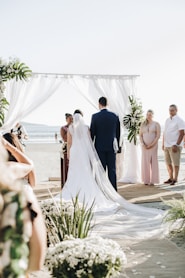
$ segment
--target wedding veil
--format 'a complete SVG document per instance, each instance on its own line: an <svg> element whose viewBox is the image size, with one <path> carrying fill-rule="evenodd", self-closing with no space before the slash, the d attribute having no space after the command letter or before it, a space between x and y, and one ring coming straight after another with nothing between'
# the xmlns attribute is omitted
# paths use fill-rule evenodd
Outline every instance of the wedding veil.
<svg viewBox="0 0 185 278"><path fill-rule="evenodd" d="M87 187L90 179L94 179L98 188L103 194L105 201L115 204L114 209L110 210L110 208L106 211L103 207L101 211L101 202L99 205L99 210L94 212L94 216L96 224L94 231L99 233L106 234L106 236L111 233L111 237L118 237L121 235L127 237L138 237L145 238L148 236L162 235L160 231L164 231L164 226L161 222L165 213L161 210L149 208L139 205L131 204L126 200L117 192L115 190L110 182L106 173L101 163L91 138L89 129L87 125L85 125L83 118L78 112L73 117L73 124L68 128L72 136L72 143L71 152L75 153L78 149L78 157L75 158L76 160L75 165L81 162L83 166L81 170L81 179L86 179ZM87 177L85 174L85 169L89 164L91 174ZM69 175L75 174L69 172ZM61 197L65 198L65 194ZM97 200L98 198L98 191L97 192ZM71 161L73 158L70 157Z"/></svg>

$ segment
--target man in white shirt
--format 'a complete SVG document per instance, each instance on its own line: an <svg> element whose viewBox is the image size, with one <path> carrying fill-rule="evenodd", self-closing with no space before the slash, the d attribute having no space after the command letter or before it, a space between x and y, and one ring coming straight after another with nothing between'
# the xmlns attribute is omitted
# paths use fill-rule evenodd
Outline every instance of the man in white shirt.
<svg viewBox="0 0 185 278"><path fill-rule="evenodd" d="M165 125L163 136L163 140L162 149L164 150L165 160L166 163L169 176L169 179L163 183L173 185L177 182L180 165L181 151L182 151L184 132L185 128L185 124L184 120L177 115L177 105L173 104L169 106L169 111L170 117L166 120Z"/></svg>

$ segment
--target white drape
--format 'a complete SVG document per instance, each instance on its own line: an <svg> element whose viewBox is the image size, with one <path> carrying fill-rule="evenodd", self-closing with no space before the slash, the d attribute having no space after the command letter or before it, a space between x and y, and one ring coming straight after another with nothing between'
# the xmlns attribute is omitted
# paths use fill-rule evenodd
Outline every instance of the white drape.
<svg viewBox="0 0 185 278"><path fill-rule="evenodd" d="M125 152L123 164L123 175L119 178L119 182L128 183L141 183L141 153L140 144L138 143L135 145L133 141L131 143L128 141L126 141L125 146Z"/></svg>
<svg viewBox="0 0 185 278"><path fill-rule="evenodd" d="M61 87L65 79L59 79L54 76L50 76L50 79L46 76L42 75L34 75L27 81L20 81L11 80L6 83L6 97L9 102L9 107L8 112L5 117L5 122L1 129L2 131L6 130L10 130L18 122L22 120L33 111L46 100Z"/></svg>
<svg viewBox="0 0 185 278"><path fill-rule="evenodd" d="M99 76L94 75L90 76L76 76L70 79L70 83L81 93L88 102L95 107L97 107L97 102L99 97L103 96L107 97L110 110L118 114L122 123L123 116L128 112L128 96L136 94L135 84L136 76Z"/></svg>
<svg viewBox="0 0 185 278"><path fill-rule="evenodd" d="M121 124L124 115L129 112L128 99L128 95L135 95L136 93L135 81L137 76L131 75L126 76L122 75L73 75L51 74L33 74L31 78L27 81L19 81L11 80L6 83L6 90L5 95L10 104L9 107L8 112L5 117L5 122L0 131L10 130L16 123L21 121L52 95L59 90L65 102L65 91L61 89L63 84L66 83L74 88L85 98L88 104L96 108L97 108L99 97L103 96L107 97L110 110L118 114L120 119ZM119 179L126 175L122 166L122 165L119 165ZM123 163L120 158L118 163ZM138 164L138 169L141 167ZM135 171L133 167L130 167ZM123 125L122 130L123 132ZM123 140L123 133L122 138Z"/></svg>
<svg viewBox="0 0 185 278"><path fill-rule="evenodd" d="M120 143L122 146L122 153L117 155L116 163L117 165L117 178L119 182L133 183L137 183L141 181L141 161L140 146L129 142L128 141L124 142L124 129L122 124L124 115L130 112L130 108L128 104L128 95L136 95L135 80L135 76L121 76L123 77L115 76L114 77L108 76L94 76L88 79L88 77L71 79L71 83L93 106L97 107L97 101L100 96L103 96L107 97L110 110L114 112L119 115L120 120L122 128L121 138Z"/></svg>

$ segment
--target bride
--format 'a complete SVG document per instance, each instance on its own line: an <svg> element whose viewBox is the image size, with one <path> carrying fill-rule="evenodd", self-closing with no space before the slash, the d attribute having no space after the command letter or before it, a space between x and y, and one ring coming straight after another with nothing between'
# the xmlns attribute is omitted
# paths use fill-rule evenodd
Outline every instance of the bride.
<svg viewBox="0 0 185 278"><path fill-rule="evenodd" d="M122 236L129 238L143 238L161 235L161 231L165 232L164 225L162 221L165 212L157 209L147 208L138 205L132 204L127 201L114 190L100 161L90 136L89 127L84 123L83 116L80 110L76 110L73 116L73 124L71 124L68 130L68 145L69 167L67 180L60 194L54 198L63 199L67 201L71 200L76 197L77 193L80 202L85 201L86 205L90 207L94 201L94 219L96 224L94 231L97 231L103 235L114 237Z"/></svg>

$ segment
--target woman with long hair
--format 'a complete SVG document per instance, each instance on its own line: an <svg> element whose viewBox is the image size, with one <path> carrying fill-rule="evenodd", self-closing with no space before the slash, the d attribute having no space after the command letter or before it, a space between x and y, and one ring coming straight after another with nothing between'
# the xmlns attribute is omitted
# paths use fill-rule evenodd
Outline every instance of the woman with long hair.
<svg viewBox="0 0 185 278"><path fill-rule="evenodd" d="M22 190L22 185L20 180L32 171L32 165L28 163L27 159L20 150L17 149L2 137L0 137L0 241L1 249L0 253L1 267L0 266L1 273L0 277L28 277L28 272L38 271L43 267L44 263L47 245L46 242L46 230L41 210L35 195L34 195L33 191ZM12 154L19 153L14 157L22 157L21 162L8 161L8 154L6 150L9 150Z"/></svg>
<svg viewBox="0 0 185 278"><path fill-rule="evenodd" d="M31 170L29 171L30 172L23 177L22 178L22 182L29 190L30 186L33 187L36 185L36 180L34 168L34 165L31 159L26 155L22 146L17 137L14 133L6 133L3 135L2 142L4 145L4 146L8 152L8 161L13 162L23 163L29 165Z"/></svg>
<svg viewBox="0 0 185 278"><path fill-rule="evenodd" d="M161 132L161 128L159 123L153 120L154 113L153 110L149 109L146 114L146 118L142 125L141 124L139 135L142 148L141 172L142 180L145 185L151 185L158 184L160 181L159 175L158 154L158 141L160 137Z"/></svg>

